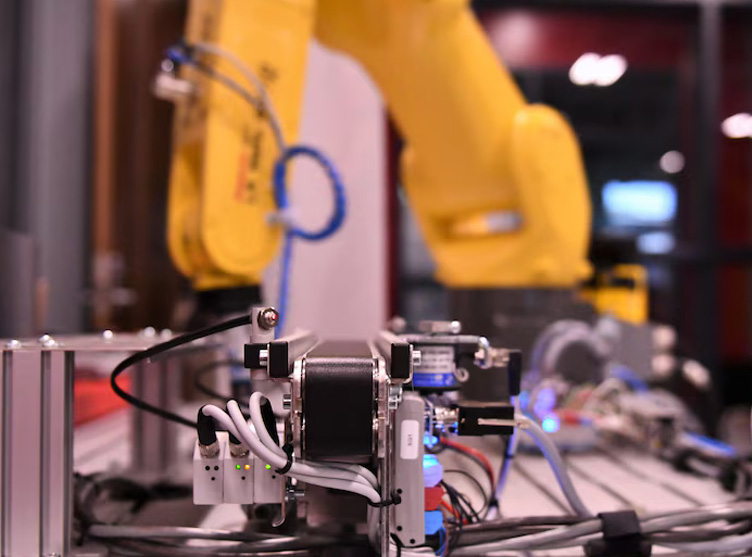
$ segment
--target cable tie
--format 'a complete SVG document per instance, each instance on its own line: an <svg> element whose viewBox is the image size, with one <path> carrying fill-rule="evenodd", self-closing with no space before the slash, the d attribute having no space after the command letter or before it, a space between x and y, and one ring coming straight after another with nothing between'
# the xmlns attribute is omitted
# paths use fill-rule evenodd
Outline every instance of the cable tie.
<svg viewBox="0 0 752 557"><path fill-rule="evenodd" d="M275 472L281 475L284 475L288 473L293 463L293 455L294 449L292 444L286 443L282 448L285 453L286 453L287 457L287 463L281 468L276 469Z"/></svg>
<svg viewBox="0 0 752 557"><path fill-rule="evenodd" d="M369 506L376 508L382 508L394 505L400 504L402 500L401 496L397 492L392 492L391 497L378 503L374 503L369 500L367 502Z"/></svg>
<svg viewBox="0 0 752 557"><path fill-rule="evenodd" d="M597 539L587 542L584 547L587 557L650 557L652 553L652 546L643 536L638 516L634 510L624 510L626 511L604 512L597 515L602 524L602 539Z"/></svg>

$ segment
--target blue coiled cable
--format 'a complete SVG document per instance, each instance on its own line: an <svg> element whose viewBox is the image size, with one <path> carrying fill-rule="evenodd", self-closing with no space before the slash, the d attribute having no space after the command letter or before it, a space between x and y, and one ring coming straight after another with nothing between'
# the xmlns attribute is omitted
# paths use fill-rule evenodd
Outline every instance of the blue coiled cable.
<svg viewBox="0 0 752 557"><path fill-rule="evenodd" d="M279 210L284 212L289 206L289 201L287 187L287 165L293 158L303 156L315 160L325 172L330 182L334 196L334 210L328 222L319 231L308 231L288 223L285 234L281 260L280 284L278 305L279 319L278 331L283 331L287 310L288 294L291 264L293 239L298 238L309 241L320 241L328 238L336 232L343 224L346 213L346 199L344 186L338 172L328 158L319 151L311 147L299 145L288 147L275 163L273 175L273 184L275 200Z"/></svg>

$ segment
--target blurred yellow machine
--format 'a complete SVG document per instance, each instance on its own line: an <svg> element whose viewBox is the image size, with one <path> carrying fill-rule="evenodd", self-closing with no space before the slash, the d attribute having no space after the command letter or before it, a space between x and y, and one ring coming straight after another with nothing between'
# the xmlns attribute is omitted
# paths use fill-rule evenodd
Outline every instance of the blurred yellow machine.
<svg viewBox="0 0 752 557"><path fill-rule="evenodd" d="M407 195L437 266L437 279L452 288L572 288L588 275L587 251L590 227L590 203L580 151L575 135L564 117L547 106L528 104L491 47L466 0L192 0L186 34L189 44L211 44L235 55L258 75L277 109L281 130L288 138L295 137L298 125L308 43L312 37L362 63L381 91L407 146L402 157L402 175ZM277 208L271 183L274 164L281 152L264 110L249 110L246 100L231 89L191 67L183 67L181 76L198 85L198 92L177 105L169 205L169 244L173 260L200 292L258 285L263 271L276 254L285 229L271 218ZM203 52L205 65L241 82L245 77L229 59Z"/></svg>

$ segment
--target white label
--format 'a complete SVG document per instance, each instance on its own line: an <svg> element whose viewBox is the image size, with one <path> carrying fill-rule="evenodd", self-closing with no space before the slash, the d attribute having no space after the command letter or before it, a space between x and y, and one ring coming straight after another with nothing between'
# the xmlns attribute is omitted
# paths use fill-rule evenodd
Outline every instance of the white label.
<svg viewBox="0 0 752 557"><path fill-rule="evenodd" d="M404 420L402 424L401 433L401 452L400 457L404 460L414 460L418 458L421 440L419 434L420 429L418 420Z"/></svg>
<svg viewBox="0 0 752 557"><path fill-rule="evenodd" d="M415 367L416 372L421 373L445 373L449 374L453 373L455 367L454 352L453 348L449 347L426 347L424 346L420 348L421 356L421 364Z"/></svg>

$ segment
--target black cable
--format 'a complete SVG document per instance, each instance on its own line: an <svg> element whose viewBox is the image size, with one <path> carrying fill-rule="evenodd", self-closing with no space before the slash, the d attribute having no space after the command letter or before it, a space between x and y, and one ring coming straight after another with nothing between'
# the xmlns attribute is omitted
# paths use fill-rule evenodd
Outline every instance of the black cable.
<svg viewBox="0 0 752 557"><path fill-rule="evenodd" d="M468 472L464 470L456 469L451 469L447 470L444 470L444 474L452 473L461 474L472 482L478 489L483 499L483 506L479 512L481 514L488 509L490 499L488 495L479 481Z"/></svg>
<svg viewBox="0 0 752 557"><path fill-rule="evenodd" d="M469 520L469 522L482 522L479 513L474 509L465 495L452 486L449 485L442 480L441 484L448 492L451 491L459 503L461 508L465 511L465 515Z"/></svg>
<svg viewBox="0 0 752 557"><path fill-rule="evenodd" d="M461 537L465 520L469 521L469 517L459 500L454 489L449 486L442 480L439 484L444 488L450 500L453 509L456 514L455 516L457 527L453 530L451 539L448 538L447 543L447 556L451 555L452 550L456 547Z"/></svg>
<svg viewBox="0 0 752 557"><path fill-rule="evenodd" d="M469 453L465 452L459 448L451 445L445 445L440 441L441 445L446 449L448 449L460 455L465 457L473 462L483 470L484 476L488 478L491 490L493 491L495 487L493 480L485 466L478 458Z"/></svg>
<svg viewBox="0 0 752 557"><path fill-rule="evenodd" d="M118 396L133 406L179 424L194 428L198 427L196 423L179 415L148 403L123 390L117 383L118 376L135 364L145 361L170 350L197 340L235 328L251 324L251 315L244 316L225 321L193 332L180 335L165 342L156 345L127 357L116 366L111 375L110 382L111 387Z"/></svg>

